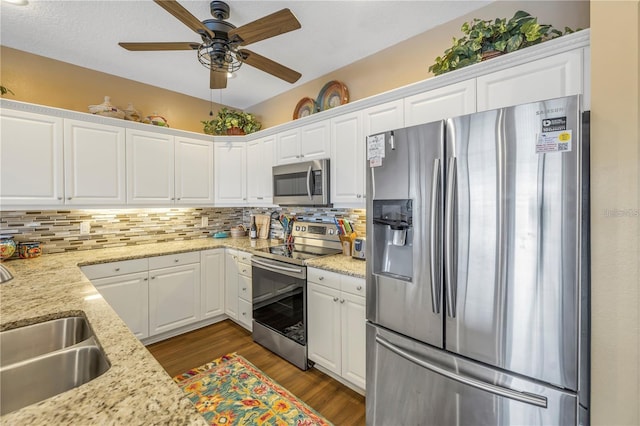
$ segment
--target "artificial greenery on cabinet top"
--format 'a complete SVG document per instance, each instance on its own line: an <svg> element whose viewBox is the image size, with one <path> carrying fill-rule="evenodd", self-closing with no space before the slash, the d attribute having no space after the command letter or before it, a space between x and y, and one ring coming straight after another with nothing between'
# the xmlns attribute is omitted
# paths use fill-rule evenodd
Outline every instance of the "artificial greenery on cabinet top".
<svg viewBox="0 0 640 426"><path fill-rule="evenodd" d="M538 24L537 18L524 11L517 11L512 18L497 18L493 20L483 20L475 18L470 22L465 22L461 28L464 36L459 39L453 38L453 45L444 51L443 56L439 56L435 59L435 63L429 67L429 71L437 75L473 64L482 61L484 56L492 57L499 54L508 53L555 38L575 31L565 26L564 32L545 24Z"/></svg>
<svg viewBox="0 0 640 426"><path fill-rule="evenodd" d="M200 122L204 125L204 133L214 135L241 134L249 134L260 130L261 124L253 114L247 113L240 111L229 109L225 107L220 109L214 119ZM231 130L236 128L240 129L243 132L239 133L232 132Z"/></svg>

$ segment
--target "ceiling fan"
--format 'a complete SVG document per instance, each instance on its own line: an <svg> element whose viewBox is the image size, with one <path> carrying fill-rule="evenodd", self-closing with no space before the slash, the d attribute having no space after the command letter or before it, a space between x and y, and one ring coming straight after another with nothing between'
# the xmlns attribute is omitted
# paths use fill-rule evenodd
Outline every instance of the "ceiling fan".
<svg viewBox="0 0 640 426"><path fill-rule="evenodd" d="M245 63L293 84L301 77L300 73L265 57L240 47L301 28L301 25L290 10L286 8L244 25L237 28L226 20L231 12L228 4L222 1L211 1L210 8L213 18L201 22L175 0L153 0L159 5L200 36L203 43L185 42L120 42L120 46L131 51L194 50L198 51L198 60L210 70L210 89L227 88L227 75L236 71Z"/></svg>

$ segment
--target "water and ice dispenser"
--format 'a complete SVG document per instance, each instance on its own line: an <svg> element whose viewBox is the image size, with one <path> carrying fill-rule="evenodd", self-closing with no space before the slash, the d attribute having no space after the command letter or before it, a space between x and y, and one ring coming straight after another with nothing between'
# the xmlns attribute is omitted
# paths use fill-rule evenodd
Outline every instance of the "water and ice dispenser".
<svg viewBox="0 0 640 426"><path fill-rule="evenodd" d="M373 226L374 250L372 255L374 274L386 275L396 279L411 280L413 272L413 204L411 199L400 199L396 200L373 200L372 222Z"/></svg>

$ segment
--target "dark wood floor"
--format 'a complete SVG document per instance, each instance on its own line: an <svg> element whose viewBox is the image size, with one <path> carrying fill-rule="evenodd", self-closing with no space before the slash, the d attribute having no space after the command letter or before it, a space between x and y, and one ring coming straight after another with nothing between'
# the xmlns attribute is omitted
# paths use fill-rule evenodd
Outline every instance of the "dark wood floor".
<svg viewBox="0 0 640 426"><path fill-rule="evenodd" d="M148 349L168 373L172 377L224 355L228 353L236 352L248 360L281 385L324 416L336 426L365 424L365 398L314 368L302 371L268 350L253 342L250 333L230 320L226 320L219 323L157 343L147 346Z"/></svg>

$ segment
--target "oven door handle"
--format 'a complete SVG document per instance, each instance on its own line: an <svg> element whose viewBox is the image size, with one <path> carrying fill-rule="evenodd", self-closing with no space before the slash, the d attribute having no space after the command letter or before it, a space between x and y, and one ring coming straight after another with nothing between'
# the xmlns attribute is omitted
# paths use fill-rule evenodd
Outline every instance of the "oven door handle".
<svg viewBox="0 0 640 426"><path fill-rule="evenodd" d="M300 268L291 268L264 262L265 261L260 261L252 257L252 263L254 263L265 269L270 270L274 272L281 272L279 271L295 273L302 275L304 271Z"/></svg>

